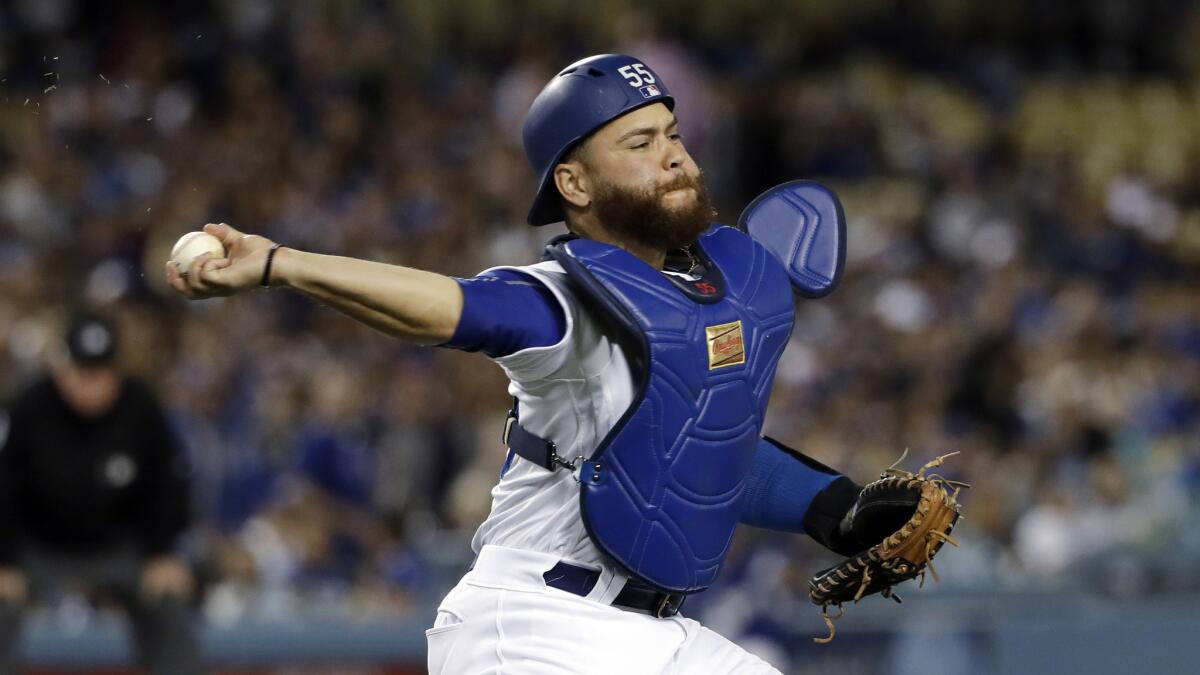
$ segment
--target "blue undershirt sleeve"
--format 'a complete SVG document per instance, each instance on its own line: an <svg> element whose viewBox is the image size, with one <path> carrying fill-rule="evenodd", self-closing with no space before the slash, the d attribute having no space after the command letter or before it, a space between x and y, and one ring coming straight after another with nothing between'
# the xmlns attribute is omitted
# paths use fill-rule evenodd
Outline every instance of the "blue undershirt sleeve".
<svg viewBox="0 0 1200 675"><path fill-rule="evenodd" d="M806 533L805 518L815 497L842 476L827 467L798 453L784 449L770 438L760 438L751 471L746 481L741 522L755 527L799 533Z"/></svg>
<svg viewBox="0 0 1200 675"><path fill-rule="evenodd" d="M453 337L441 346L468 351L481 351L493 358L506 356L531 347L549 346L560 341L566 332L566 321L563 309L554 295L547 287L531 276L514 270L502 269L487 272L470 279L456 279L462 289L464 299L463 312Z"/></svg>

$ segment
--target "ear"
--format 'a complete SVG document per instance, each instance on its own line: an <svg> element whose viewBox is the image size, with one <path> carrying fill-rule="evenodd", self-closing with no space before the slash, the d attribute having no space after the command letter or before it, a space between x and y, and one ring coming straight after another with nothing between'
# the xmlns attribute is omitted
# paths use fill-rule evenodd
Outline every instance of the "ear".
<svg viewBox="0 0 1200 675"><path fill-rule="evenodd" d="M586 170L582 163L577 161L571 161L558 164L554 170L554 180L559 193L568 204L580 208L584 208L591 204L590 186L587 179Z"/></svg>

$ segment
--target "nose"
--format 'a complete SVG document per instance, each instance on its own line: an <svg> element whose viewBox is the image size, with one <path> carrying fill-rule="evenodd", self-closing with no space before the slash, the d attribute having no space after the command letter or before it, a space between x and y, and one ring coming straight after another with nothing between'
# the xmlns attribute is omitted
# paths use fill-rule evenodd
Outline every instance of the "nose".
<svg viewBox="0 0 1200 675"><path fill-rule="evenodd" d="M687 158L687 154L681 143L668 143L664 156L664 168L670 171L674 171L683 168Z"/></svg>

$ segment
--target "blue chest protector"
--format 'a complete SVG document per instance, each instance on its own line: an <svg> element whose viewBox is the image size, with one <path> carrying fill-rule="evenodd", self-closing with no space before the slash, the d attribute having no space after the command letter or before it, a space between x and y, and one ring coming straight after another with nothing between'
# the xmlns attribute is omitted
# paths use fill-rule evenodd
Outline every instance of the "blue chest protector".
<svg viewBox="0 0 1200 675"><path fill-rule="evenodd" d="M717 225L700 238L696 251L707 270L696 282L665 275L623 249L581 238L553 246L549 251L566 272L581 298L623 347L633 370L635 393L633 403L581 468L581 507L587 529L594 542L636 578L676 594L703 590L713 582L729 549L739 518L743 486L760 436L776 366L791 333L794 313L793 297L786 270L772 253L739 230Z"/></svg>

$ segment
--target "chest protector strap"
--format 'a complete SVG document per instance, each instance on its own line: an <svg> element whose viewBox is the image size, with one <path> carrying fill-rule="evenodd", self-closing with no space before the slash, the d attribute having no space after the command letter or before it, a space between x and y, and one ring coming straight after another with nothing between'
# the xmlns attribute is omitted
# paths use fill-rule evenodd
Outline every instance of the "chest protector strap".
<svg viewBox="0 0 1200 675"><path fill-rule="evenodd" d="M632 404L579 469L582 515L591 539L634 578L670 593L692 593L710 586L728 552L739 517L744 481L752 464L778 359L786 344L793 324L793 300L786 271L771 253L738 230L717 226L701 237L694 249L707 269L703 277L693 281L667 276L620 248L582 238L558 244L549 250L566 272L582 302L625 351L636 389ZM515 453L548 469L564 466L554 444L526 432L514 419L506 427L506 439Z"/></svg>

